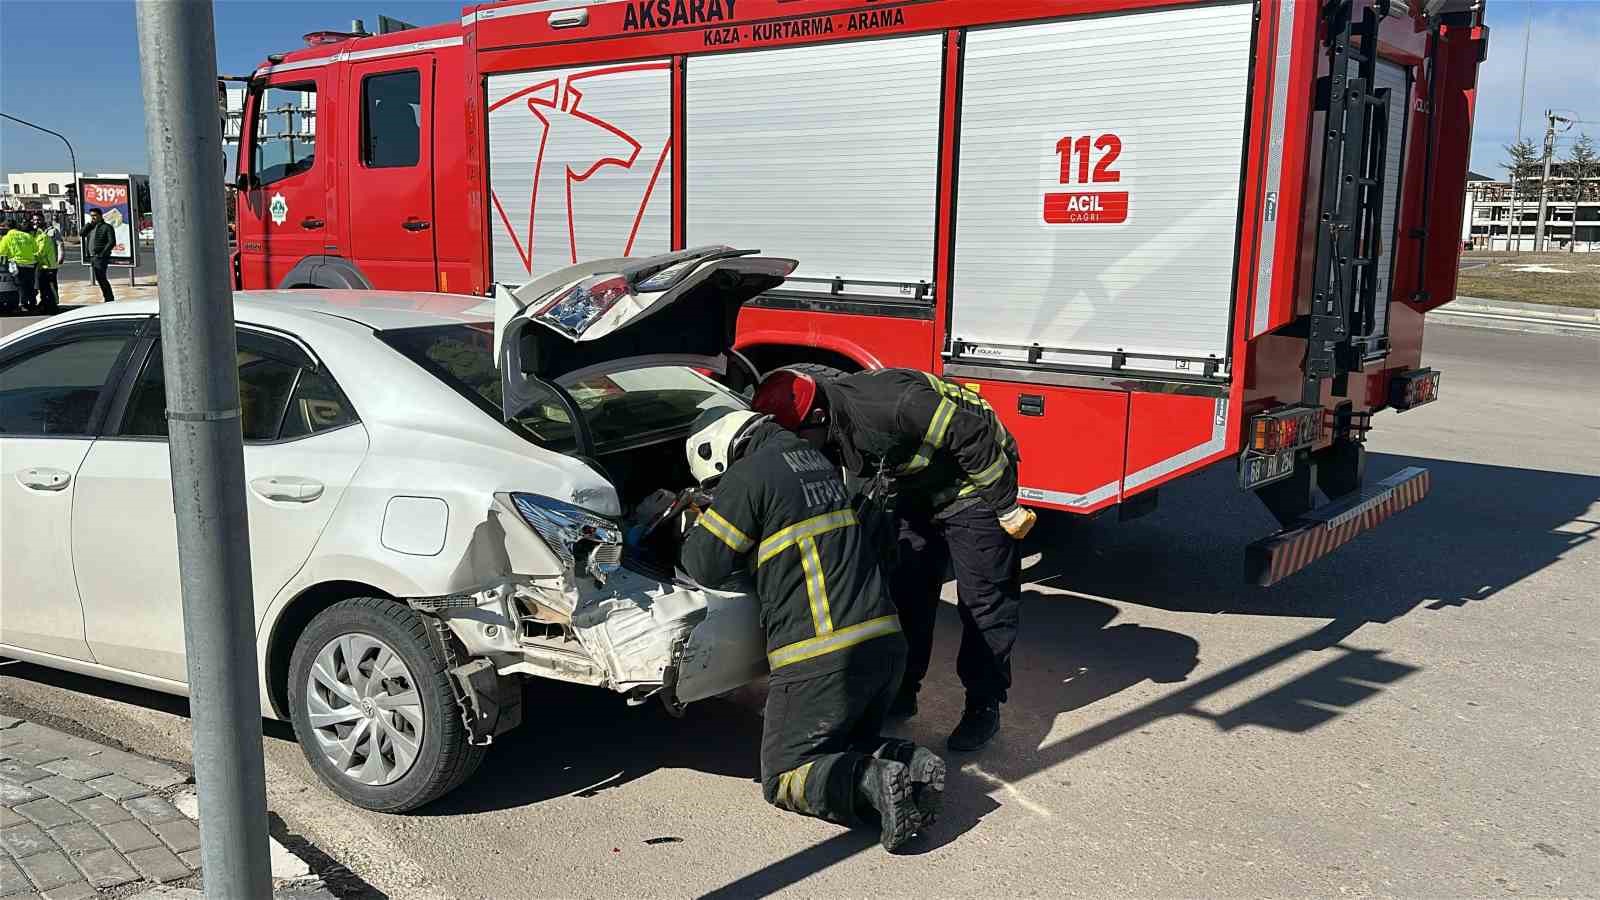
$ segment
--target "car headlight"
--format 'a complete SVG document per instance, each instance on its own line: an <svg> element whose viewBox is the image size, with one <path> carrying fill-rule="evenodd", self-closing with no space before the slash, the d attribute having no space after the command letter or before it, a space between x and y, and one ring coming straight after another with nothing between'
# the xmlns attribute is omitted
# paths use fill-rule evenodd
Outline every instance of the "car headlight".
<svg viewBox="0 0 1600 900"><path fill-rule="evenodd" d="M588 573L602 582L621 565L623 537L620 527L612 520L573 504L543 496L523 493L513 493L511 497L518 512L526 523L536 531L573 575Z"/></svg>

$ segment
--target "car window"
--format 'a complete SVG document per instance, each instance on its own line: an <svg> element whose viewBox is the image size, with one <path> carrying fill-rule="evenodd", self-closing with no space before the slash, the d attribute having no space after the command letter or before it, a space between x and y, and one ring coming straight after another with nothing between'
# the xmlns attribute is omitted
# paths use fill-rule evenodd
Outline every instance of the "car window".
<svg viewBox="0 0 1600 900"><path fill-rule="evenodd" d="M721 385L693 369L680 366L653 366L584 379L566 388L576 402L600 453L612 445L684 429L704 410L715 406L743 407L743 401ZM380 338L497 419L501 419L502 383L493 356L493 326L486 323L433 326L380 332ZM515 430L533 437L539 444L564 453L576 449L576 439L569 415L555 392L548 392L512 424Z"/></svg>
<svg viewBox="0 0 1600 900"><path fill-rule="evenodd" d="M245 441L270 442L299 438L355 422L355 416L327 372L317 368L289 343L251 332L239 332L237 359L240 387L241 425ZM130 395L120 434L131 437L164 437L168 435L161 347L158 342L152 349Z"/></svg>
<svg viewBox="0 0 1600 900"><path fill-rule="evenodd" d="M262 186L308 171L314 165L317 139L316 115L317 107L316 86L313 82L293 85L267 87L260 95L253 136L251 171Z"/></svg>
<svg viewBox="0 0 1600 900"><path fill-rule="evenodd" d="M119 333L86 335L78 339L46 343L0 365L0 435L72 436L89 434L93 413L131 333L130 325Z"/></svg>

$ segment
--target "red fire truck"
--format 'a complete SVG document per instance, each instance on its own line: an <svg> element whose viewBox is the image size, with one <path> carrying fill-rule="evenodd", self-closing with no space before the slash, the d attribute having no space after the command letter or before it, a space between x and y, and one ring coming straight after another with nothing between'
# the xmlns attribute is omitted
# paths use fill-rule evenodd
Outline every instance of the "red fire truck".
<svg viewBox="0 0 1600 900"><path fill-rule="evenodd" d="M1488 46L1480 0L533 0L466 7L461 21L385 34L315 32L305 48L270 56L250 77L239 166L239 287L378 288L485 294L580 260L726 243L799 259L794 277L741 312L737 347L760 369L802 363L842 369L910 365L978 390L1020 441L1024 501L1084 515L1117 506L1126 517L1152 508L1159 485L1225 459L1284 525L1248 550L1248 578L1264 586L1291 574L1427 493L1425 469L1363 485L1363 439L1380 410L1404 410L1435 398L1439 374L1421 364L1425 312L1453 299L1477 70Z"/></svg>

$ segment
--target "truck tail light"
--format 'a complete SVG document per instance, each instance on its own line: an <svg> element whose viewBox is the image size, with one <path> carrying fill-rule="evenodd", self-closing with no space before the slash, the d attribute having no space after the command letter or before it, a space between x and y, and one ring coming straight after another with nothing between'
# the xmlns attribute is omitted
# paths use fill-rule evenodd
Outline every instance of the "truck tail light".
<svg viewBox="0 0 1600 900"><path fill-rule="evenodd" d="M1397 410L1404 411L1431 402L1437 398L1441 372L1425 368L1396 375L1391 380L1389 386L1389 404Z"/></svg>
<svg viewBox="0 0 1600 900"><path fill-rule="evenodd" d="M1320 407L1284 407L1277 410L1255 416L1251 421L1251 431L1250 450L1257 453L1272 453L1313 445L1320 435L1322 412Z"/></svg>

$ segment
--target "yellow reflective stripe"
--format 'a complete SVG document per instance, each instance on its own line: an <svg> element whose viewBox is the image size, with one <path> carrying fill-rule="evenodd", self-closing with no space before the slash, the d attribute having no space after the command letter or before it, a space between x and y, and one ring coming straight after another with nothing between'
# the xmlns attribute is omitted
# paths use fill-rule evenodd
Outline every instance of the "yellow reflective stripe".
<svg viewBox="0 0 1600 900"><path fill-rule="evenodd" d="M888 615L784 646L768 654L769 666L773 670L848 648L874 638L898 632L902 629L897 615Z"/></svg>
<svg viewBox="0 0 1600 900"><path fill-rule="evenodd" d="M803 539L814 538L832 530L857 524L857 520L854 511L850 509L843 509L813 517L785 528L765 538L758 549L757 566L764 564L777 555Z"/></svg>
<svg viewBox="0 0 1600 900"><path fill-rule="evenodd" d="M1009 462L1009 457L1004 452L1000 452L988 466L970 478L971 483L979 488L986 487L996 481L1003 473Z"/></svg>
<svg viewBox="0 0 1600 900"><path fill-rule="evenodd" d="M777 786L773 803L779 807L794 812L813 814L805 800L805 786L809 772L813 765L814 761L778 775Z"/></svg>
<svg viewBox="0 0 1600 900"><path fill-rule="evenodd" d="M921 470L930 464L934 452L943 446L948 430L956 409L956 404L946 397L941 396L939 405L929 423L922 443L915 456L898 468L899 474L909 474Z"/></svg>
<svg viewBox="0 0 1600 900"><path fill-rule="evenodd" d="M808 537L799 541L802 568L805 576L806 588L815 632L820 636L833 631L824 571L822 565L815 540Z"/></svg>
<svg viewBox="0 0 1600 900"><path fill-rule="evenodd" d="M747 552L755 542L713 509L708 509L697 520L699 524L737 553Z"/></svg>

